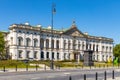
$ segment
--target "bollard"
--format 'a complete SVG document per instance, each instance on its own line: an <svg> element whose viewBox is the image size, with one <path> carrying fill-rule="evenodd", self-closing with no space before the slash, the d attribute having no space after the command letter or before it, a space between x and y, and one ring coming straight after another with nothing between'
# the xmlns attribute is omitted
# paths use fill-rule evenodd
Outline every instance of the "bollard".
<svg viewBox="0 0 120 80"><path fill-rule="evenodd" d="M69 80L72 80L72 78L73 77L69 76Z"/></svg>
<svg viewBox="0 0 120 80"><path fill-rule="evenodd" d="M44 66L44 70L46 70L46 63Z"/></svg>
<svg viewBox="0 0 120 80"><path fill-rule="evenodd" d="M84 80L86 80L86 74L84 74Z"/></svg>
<svg viewBox="0 0 120 80"><path fill-rule="evenodd" d="M36 72L38 69L38 67L36 63Z"/></svg>
<svg viewBox="0 0 120 80"><path fill-rule="evenodd" d="M28 71L28 65L26 65L26 71Z"/></svg>
<svg viewBox="0 0 120 80"><path fill-rule="evenodd" d="M98 73L96 72L95 76L95 80L98 80Z"/></svg>
<svg viewBox="0 0 120 80"><path fill-rule="evenodd" d="M3 70L5 73L5 67L4 65Z"/></svg>
<svg viewBox="0 0 120 80"><path fill-rule="evenodd" d="M16 73L17 71L17 64L16 66Z"/></svg>
<svg viewBox="0 0 120 80"><path fill-rule="evenodd" d="M112 79L115 79L114 74L114 69L112 72Z"/></svg>
<svg viewBox="0 0 120 80"><path fill-rule="evenodd" d="M104 75L104 80L108 80L105 78L107 77L106 72L105 70Z"/></svg>

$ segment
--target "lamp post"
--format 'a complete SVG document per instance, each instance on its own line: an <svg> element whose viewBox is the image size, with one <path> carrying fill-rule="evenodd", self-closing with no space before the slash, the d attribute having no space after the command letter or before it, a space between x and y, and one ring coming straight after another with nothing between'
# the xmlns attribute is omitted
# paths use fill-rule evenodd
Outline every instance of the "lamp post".
<svg viewBox="0 0 120 80"><path fill-rule="evenodd" d="M55 8L55 4L52 3L52 7L51 16L51 50L52 58L50 64L50 69L54 70L52 69L54 69L53 56L54 55L53 52L53 45L52 47L53 43L53 40L52 42L53 36L53 15L54 15L56 11Z"/></svg>

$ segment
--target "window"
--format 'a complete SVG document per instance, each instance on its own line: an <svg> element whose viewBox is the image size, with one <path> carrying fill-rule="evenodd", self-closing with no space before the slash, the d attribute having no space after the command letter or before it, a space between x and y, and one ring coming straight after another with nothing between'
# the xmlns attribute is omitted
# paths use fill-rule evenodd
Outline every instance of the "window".
<svg viewBox="0 0 120 80"><path fill-rule="evenodd" d="M73 48L75 51L76 47L76 40L73 40Z"/></svg>
<svg viewBox="0 0 120 80"><path fill-rule="evenodd" d="M29 32L26 33L29 34Z"/></svg>
<svg viewBox="0 0 120 80"><path fill-rule="evenodd" d="M36 60L37 56L37 51L35 51L34 53L34 57Z"/></svg>
<svg viewBox="0 0 120 80"><path fill-rule="evenodd" d="M59 40L57 40L56 44L56 48L59 49Z"/></svg>
<svg viewBox="0 0 120 80"><path fill-rule="evenodd" d="M66 61L66 53L64 53L64 58Z"/></svg>
<svg viewBox="0 0 120 80"><path fill-rule="evenodd" d="M57 59L59 59L59 53L57 53Z"/></svg>
<svg viewBox="0 0 120 80"><path fill-rule="evenodd" d="M111 46L109 52L113 51L112 50L112 47Z"/></svg>
<svg viewBox="0 0 120 80"><path fill-rule="evenodd" d="M43 61L44 57L44 52L41 52L41 58Z"/></svg>
<svg viewBox="0 0 120 80"><path fill-rule="evenodd" d="M89 44L89 48L91 51L91 44Z"/></svg>
<svg viewBox="0 0 120 80"><path fill-rule="evenodd" d="M13 45L13 37L11 37L11 45Z"/></svg>
<svg viewBox="0 0 120 80"><path fill-rule="evenodd" d="M20 30L17 32L22 33Z"/></svg>
<svg viewBox="0 0 120 80"><path fill-rule="evenodd" d="M68 49L70 49L71 44L69 39L68 44Z"/></svg>
<svg viewBox="0 0 120 80"><path fill-rule="evenodd" d="M18 58L22 58L22 51L18 51Z"/></svg>
<svg viewBox="0 0 120 80"><path fill-rule="evenodd" d="M52 59L54 59L54 52L52 52Z"/></svg>
<svg viewBox="0 0 120 80"><path fill-rule="evenodd" d="M98 52L98 45L96 45L96 52Z"/></svg>
<svg viewBox="0 0 120 80"><path fill-rule="evenodd" d="M95 45L93 43L93 51L95 51Z"/></svg>
<svg viewBox="0 0 120 80"><path fill-rule="evenodd" d="M84 50L84 41L82 44L82 50Z"/></svg>
<svg viewBox="0 0 120 80"><path fill-rule="evenodd" d="M104 51L104 46L102 46L102 51Z"/></svg>
<svg viewBox="0 0 120 80"><path fill-rule="evenodd" d="M22 37L18 37L18 46L22 46L23 42L23 38Z"/></svg>
<svg viewBox="0 0 120 80"><path fill-rule="evenodd" d="M106 47L106 53L108 51L108 47Z"/></svg>
<svg viewBox="0 0 120 80"><path fill-rule="evenodd" d="M78 48L80 51L80 42L78 42Z"/></svg>
<svg viewBox="0 0 120 80"><path fill-rule="evenodd" d="M46 49L49 49L49 39L46 39Z"/></svg>
<svg viewBox="0 0 120 80"><path fill-rule="evenodd" d="M38 40L36 39L34 39L34 47L37 47L38 43Z"/></svg>
<svg viewBox="0 0 120 80"><path fill-rule="evenodd" d="M26 40L26 46L30 46L31 45L31 41L28 37Z"/></svg>
<svg viewBox="0 0 120 80"><path fill-rule="evenodd" d="M29 58L30 52L31 51L27 51L26 54L26 58Z"/></svg>
<svg viewBox="0 0 120 80"><path fill-rule="evenodd" d="M49 59L49 52L47 52L46 58Z"/></svg>
<svg viewBox="0 0 120 80"><path fill-rule="evenodd" d="M54 49L54 40L52 40L51 48Z"/></svg>
<svg viewBox="0 0 120 80"><path fill-rule="evenodd" d="M62 48L66 49L66 41L65 39L63 45L64 43L64 47Z"/></svg>
<svg viewBox="0 0 120 80"><path fill-rule="evenodd" d="M40 48L43 49L44 47L44 39L42 37L40 40Z"/></svg>

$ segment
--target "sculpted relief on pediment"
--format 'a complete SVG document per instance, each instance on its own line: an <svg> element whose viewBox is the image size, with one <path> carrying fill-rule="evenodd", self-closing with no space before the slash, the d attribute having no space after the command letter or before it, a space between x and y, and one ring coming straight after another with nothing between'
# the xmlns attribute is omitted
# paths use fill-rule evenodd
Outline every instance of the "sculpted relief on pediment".
<svg viewBox="0 0 120 80"><path fill-rule="evenodd" d="M76 31L71 34L73 36L78 36L83 37L83 36L80 32Z"/></svg>

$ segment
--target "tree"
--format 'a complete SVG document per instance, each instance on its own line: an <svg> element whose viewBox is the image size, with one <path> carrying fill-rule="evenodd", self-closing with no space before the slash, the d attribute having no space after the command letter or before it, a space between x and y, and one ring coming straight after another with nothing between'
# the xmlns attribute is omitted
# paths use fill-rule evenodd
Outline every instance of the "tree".
<svg viewBox="0 0 120 80"><path fill-rule="evenodd" d="M115 57L119 57L120 59L120 44L119 44L115 45L115 47L113 49L113 53Z"/></svg>
<svg viewBox="0 0 120 80"><path fill-rule="evenodd" d="M4 36L2 32L0 32L0 59L3 59L5 56L5 43Z"/></svg>

